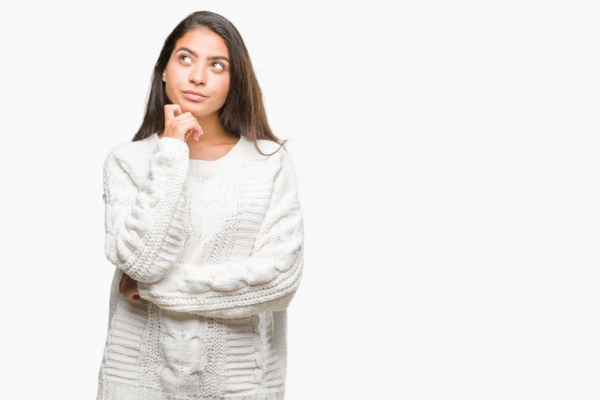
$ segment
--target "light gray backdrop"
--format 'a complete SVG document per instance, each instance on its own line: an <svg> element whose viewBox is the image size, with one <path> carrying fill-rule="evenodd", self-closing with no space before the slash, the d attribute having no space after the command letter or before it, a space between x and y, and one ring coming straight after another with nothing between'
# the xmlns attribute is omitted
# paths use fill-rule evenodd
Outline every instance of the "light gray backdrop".
<svg viewBox="0 0 600 400"><path fill-rule="evenodd" d="M102 163L109 149L132 138L141 120L152 67L167 33L190 12L206 8L226 16L242 31L264 93L269 118L276 135L287 139L296 167L306 228L305 273L300 291L290 307L288 393L289 400L386 399L599 399L599 388L598 245L600 238L599 140L600 72L598 11L593 1L388 1L354 2L202 1L146 2L25 1L1 6L0 28L2 47L1 145L2 315L0 358L4 371L0 393L1 399L93 399L106 331L109 284L114 270L103 255Z"/></svg>

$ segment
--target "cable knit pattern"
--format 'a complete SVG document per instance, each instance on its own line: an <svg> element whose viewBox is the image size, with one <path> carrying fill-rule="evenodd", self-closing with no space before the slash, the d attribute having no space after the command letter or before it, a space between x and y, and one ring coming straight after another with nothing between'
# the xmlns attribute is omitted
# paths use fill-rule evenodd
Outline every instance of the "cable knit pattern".
<svg viewBox="0 0 600 400"><path fill-rule="evenodd" d="M215 161L190 160L187 145L180 141L154 135L144 140L122 144L109 153L104 167L104 184L106 207L106 256L117 267L111 290L109 325L105 352L99 376L98 400L187 400L232 399L240 400L283 399L286 368L286 309L300 283L303 261L303 230L293 165L286 150L282 149L269 156L261 155L250 141L243 138L223 157ZM142 303L131 303L118 293L118 283L124 271L137 280ZM279 148L275 143L260 140L259 147L268 155Z"/></svg>
<svg viewBox="0 0 600 400"><path fill-rule="evenodd" d="M169 269L183 246L181 237L183 204L182 190L188 169L189 151L185 143L177 139L165 138L158 141L157 146L153 149L138 143L122 145L113 150L105 160L104 175L106 236L105 249L107 258L114 264L137 281L144 282L158 281Z"/></svg>

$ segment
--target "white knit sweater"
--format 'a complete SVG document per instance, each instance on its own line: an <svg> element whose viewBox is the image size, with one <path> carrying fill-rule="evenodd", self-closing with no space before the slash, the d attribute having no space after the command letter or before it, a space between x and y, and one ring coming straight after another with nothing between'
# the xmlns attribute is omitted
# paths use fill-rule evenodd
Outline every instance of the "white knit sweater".
<svg viewBox="0 0 600 400"><path fill-rule="evenodd" d="M99 375L98 400L283 399L286 367L286 309L299 285L303 262L303 228L293 165L286 150L282 149L270 156L262 156L250 141L244 137L223 157L214 161L190 160L188 147L183 141L154 135L142 141L123 143L109 153L104 166L104 195L106 210L106 256L116 267L111 291L107 341ZM137 281L142 303L132 303L117 292L123 271ZM260 149L268 155L279 147L273 142L259 141Z"/></svg>

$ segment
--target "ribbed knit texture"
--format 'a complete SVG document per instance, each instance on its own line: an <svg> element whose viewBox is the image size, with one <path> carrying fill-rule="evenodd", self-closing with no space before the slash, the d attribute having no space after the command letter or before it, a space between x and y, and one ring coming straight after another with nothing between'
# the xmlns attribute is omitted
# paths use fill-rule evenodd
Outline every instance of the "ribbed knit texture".
<svg viewBox="0 0 600 400"><path fill-rule="evenodd" d="M303 229L293 165L286 150L282 149L270 156L261 155L250 141L243 138L223 157L215 161L190 160L188 145L178 140L154 135L141 141L121 144L109 153L104 166L104 195L106 207L106 256L116 267L111 290L107 341L99 376L98 400L188 400L233 399L242 400L283 399L286 369L286 309L300 283L303 261ZM118 284L124 271L137 281L142 303L131 303L118 293ZM273 142L260 141L261 150L267 155L279 147Z"/></svg>

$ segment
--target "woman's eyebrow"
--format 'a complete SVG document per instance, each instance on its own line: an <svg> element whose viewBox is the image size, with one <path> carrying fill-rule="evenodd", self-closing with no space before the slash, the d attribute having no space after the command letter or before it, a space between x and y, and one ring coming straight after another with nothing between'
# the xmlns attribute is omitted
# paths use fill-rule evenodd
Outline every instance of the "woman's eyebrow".
<svg viewBox="0 0 600 400"><path fill-rule="evenodd" d="M186 47L180 47L180 48L175 51L177 52L184 51L189 53L193 55L194 56L198 56L198 54L194 51Z"/></svg>
<svg viewBox="0 0 600 400"><path fill-rule="evenodd" d="M223 60L229 62L230 62L228 58L224 56L211 56L213 57L208 57L209 60Z"/></svg>

